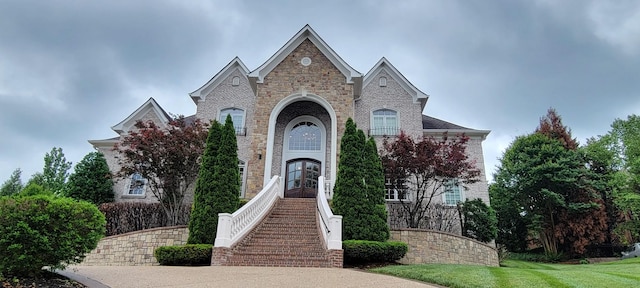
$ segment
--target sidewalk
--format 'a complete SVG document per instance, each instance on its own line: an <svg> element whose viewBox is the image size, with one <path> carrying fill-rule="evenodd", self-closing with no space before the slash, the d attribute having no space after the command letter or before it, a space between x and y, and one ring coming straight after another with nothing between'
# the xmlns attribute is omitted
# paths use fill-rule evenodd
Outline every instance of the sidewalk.
<svg viewBox="0 0 640 288"><path fill-rule="evenodd" d="M418 282L385 275L370 273L354 269L322 268L255 267L204 266L200 267L166 266L71 266L59 273L76 280L77 280L92 288L103 288L110 287L114 288L139 287L223 287L227 288L240 287L361 287L371 288L376 287L438 287Z"/></svg>

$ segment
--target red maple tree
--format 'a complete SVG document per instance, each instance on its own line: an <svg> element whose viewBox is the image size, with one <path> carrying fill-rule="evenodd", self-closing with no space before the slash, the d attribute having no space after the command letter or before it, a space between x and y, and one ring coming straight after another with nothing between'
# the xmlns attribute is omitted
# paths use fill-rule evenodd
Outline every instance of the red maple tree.
<svg viewBox="0 0 640 288"><path fill-rule="evenodd" d="M427 220L428 213L434 203L434 199L445 192L444 186L452 181L465 185L479 181L480 172L475 163L466 152L466 146L469 140L469 136L461 135L451 138L445 133L440 137L424 137L417 142L410 136L402 132L392 142L389 138L385 138L383 144L382 159L388 181L400 194L406 194L398 197L405 215L404 219L408 227L413 228L420 227L421 222Z"/></svg>

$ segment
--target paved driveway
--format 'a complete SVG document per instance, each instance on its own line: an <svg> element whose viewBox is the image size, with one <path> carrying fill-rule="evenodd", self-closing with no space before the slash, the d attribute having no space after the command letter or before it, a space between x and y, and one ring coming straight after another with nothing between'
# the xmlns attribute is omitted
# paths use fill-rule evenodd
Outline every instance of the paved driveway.
<svg viewBox="0 0 640 288"><path fill-rule="evenodd" d="M236 267L216 266L194 267L164 266L70 266L62 274L85 280L92 287L98 288L105 287L122 288L129 287L223 287L227 288L240 287L362 287L368 288L381 287L438 287L419 282L383 275L365 272L354 269L322 268L294 268L272 267Z"/></svg>

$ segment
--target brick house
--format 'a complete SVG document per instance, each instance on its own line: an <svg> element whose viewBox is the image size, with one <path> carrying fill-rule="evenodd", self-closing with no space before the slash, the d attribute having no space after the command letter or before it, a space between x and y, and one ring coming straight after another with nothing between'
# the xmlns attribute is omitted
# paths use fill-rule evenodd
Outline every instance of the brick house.
<svg viewBox="0 0 640 288"><path fill-rule="evenodd" d="M318 191L317 178L322 174L330 184L336 176L340 142L347 118L353 118L358 127L381 142L383 135L395 135L402 130L414 137L429 135L438 136L447 131L451 135L464 133L471 138L467 150L481 170L480 181L467 187L452 187L438 200L446 206L468 198L479 198L489 202L484 166L482 143L490 131L470 129L428 116L423 114L429 96L414 86L385 58L381 59L365 74L358 72L339 56L307 24L261 66L250 71L237 56L201 87L188 94L196 105L195 117L208 121L214 119L224 122L227 115L231 115L237 132L239 163L242 179L242 197L253 198L274 175L282 175L286 197L314 197ZM122 136L127 134L137 120L152 121L162 125L172 119L154 99L150 98L128 117L112 127L119 136L109 139L88 141L98 150L105 154L110 168L115 172L119 169L112 147ZM146 192L145 179L133 174L129 179L118 180L114 186L116 201L157 201L151 194ZM386 197L391 209L398 200L396 191L389 189ZM185 201L192 201L192 195L188 195Z"/></svg>

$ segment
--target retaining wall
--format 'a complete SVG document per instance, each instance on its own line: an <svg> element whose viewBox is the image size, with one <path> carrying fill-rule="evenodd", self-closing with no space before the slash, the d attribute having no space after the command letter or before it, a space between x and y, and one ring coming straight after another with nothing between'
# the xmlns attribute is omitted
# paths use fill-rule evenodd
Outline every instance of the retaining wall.
<svg viewBox="0 0 640 288"><path fill-rule="evenodd" d="M188 228L185 226L173 226L171 227L161 227L106 237L99 241L98 246L88 254L81 265L98 266L126 266L149 265L159 265L156 259L153 255L154 250L161 246L182 245L186 244L188 236Z"/></svg>
<svg viewBox="0 0 640 288"><path fill-rule="evenodd" d="M497 250L492 246L468 238L453 234L430 230L414 229L401 229L391 231L391 240L407 243L409 247L407 254L399 262L405 264L437 263L440 264L470 264L490 266L499 266L499 260Z"/></svg>

